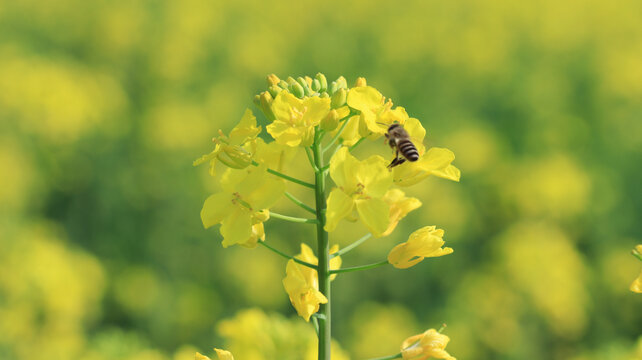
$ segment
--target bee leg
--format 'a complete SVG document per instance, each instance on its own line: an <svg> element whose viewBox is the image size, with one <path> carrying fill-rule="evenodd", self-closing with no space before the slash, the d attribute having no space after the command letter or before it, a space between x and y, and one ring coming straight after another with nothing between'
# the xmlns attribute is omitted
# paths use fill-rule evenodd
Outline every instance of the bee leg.
<svg viewBox="0 0 642 360"><path fill-rule="evenodd" d="M392 161L387 167L391 169L392 168L405 162L405 158L401 157L399 157L399 151L400 150L396 149L395 157Z"/></svg>

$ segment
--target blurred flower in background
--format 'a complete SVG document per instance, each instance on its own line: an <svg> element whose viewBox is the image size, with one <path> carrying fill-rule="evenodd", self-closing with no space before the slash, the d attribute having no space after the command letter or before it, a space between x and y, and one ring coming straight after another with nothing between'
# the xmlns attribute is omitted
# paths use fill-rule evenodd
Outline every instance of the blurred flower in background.
<svg viewBox="0 0 642 360"><path fill-rule="evenodd" d="M197 350L214 359L213 346L230 350L237 360L314 357L312 325L272 313L295 314L280 286L285 261L262 249L222 248L218 230L203 231L198 215L205 193L222 192L205 167L192 169L193 155L212 151L211 135L220 128L227 135L245 110L249 98L263 88L266 74L309 73L344 74L350 83L361 76L419 120L426 132L426 149L448 145L465 175L456 186L442 179L404 189L406 198L422 198L422 208L405 211L395 234L408 234L426 224L439 224L458 256L442 262L439 257L403 271L376 270L337 277L333 309L336 321L337 358L367 358L397 352L405 336L448 323L448 353L462 359L642 359L642 297L628 290L640 267L628 252L640 242L642 114L642 2L630 0L616 2L552 1L518 4L510 1L445 3L440 1L374 2L263 3L254 1L218 2L195 0L130 1L26 0L0 4L0 359L31 359L35 351L52 359L193 359ZM394 247L407 239L392 234L366 242L344 262L348 264L380 260ZM313 239L313 230L266 222L270 243L292 254L300 249L289 238ZM330 240L343 246L365 234L361 224L342 221ZM356 148L360 158L394 156L382 140ZM360 117L354 117L344 135L358 135ZM264 156L271 161L285 154L273 149ZM292 162L306 162L305 154L295 153ZM294 210L288 202L279 200L275 207ZM305 188L293 195L311 200ZM302 169L291 174L308 182ZM259 304L266 312L242 309ZM413 317L399 303L419 311ZM257 126L267 126L266 118L257 117Z"/></svg>

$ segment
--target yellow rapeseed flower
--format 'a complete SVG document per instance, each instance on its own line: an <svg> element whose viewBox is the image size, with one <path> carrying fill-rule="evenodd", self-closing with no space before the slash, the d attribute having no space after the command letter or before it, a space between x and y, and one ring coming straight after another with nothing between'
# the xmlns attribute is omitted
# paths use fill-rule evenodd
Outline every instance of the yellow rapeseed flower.
<svg viewBox="0 0 642 360"><path fill-rule="evenodd" d="M327 202L327 221L325 227L325 231L334 231L340 220L351 215L355 207L361 221L370 231L374 236L380 236L388 229L389 221L389 206L383 198L392 183L392 174L387 168L387 161L379 156L372 156L367 159L360 161L350 154L347 147L343 147L330 159L330 175L337 186L330 192Z"/></svg>
<svg viewBox="0 0 642 360"><path fill-rule="evenodd" d="M286 267L286 276L283 280L284 287L289 296L291 302L297 311L297 313L307 321L309 321L310 316L318 311L320 304L327 304L327 299L319 290L318 274L314 269L298 264L293 260L289 260ZM318 264L318 260L311 248L304 244L301 244L301 252L296 258L314 265ZM340 268L342 262L341 257L337 256L330 260L330 269L334 270ZM334 253L338 251L338 245L334 245L330 250L330 254ZM331 280L337 275L332 275Z"/></svg>
<svg viewBox="0 0 642 360"><path fill-rule="evenodd" d="M330 110L330 99L318 97L317 96L300 99L291 94L287 91L281 91L270 105L276 119L266 128L269 134L275 139L277 143L292 146L308 146L312 145L314 138L314 129L328 113Z"/></svg>
<svg viewBox="0 0 642 360"><path fill-rule="evenodd" d="M402 343L401 350L402 356L404 360L423 360L431 358L451 360L456 360L456 358L451 356L445 349L450 340L448 336L441 334L434 329L430 329L422 334L415 335L408 338Z"/></svg>
<svg viewBox="0 0 642 360"><path fill-rule="evenodd" d="M229 167L239 169L247 167L251 164L254 141L261 131L261 127L257 126L256 119L251 110L246 109L244 115L237 126L232 129L229 136L225 136L220 130L220 137L213 139L216 144L215 148L211 153L204 155L193 162L194 167L210 160L210 174L215 177L215 167L217 160Z"/></svg>
<svg viewBox="0 0 642 360"><path fill-rule="evenodd" d="M384 135L386 127L377 123L382 121L380 119L382 115L390 110L392 106L391 100L386 101L383 95L375 88L368 86L359 86L351 89L348 93L347 100L347 104L352 108L360 111L359 122L359 133L363 138L372 134Z"/></svg>
<svg viewBox="0 0 642 360"><path fill-rule="evenodd" d="M445 243L442 238L444 233L443 229L438 229L434 226L426 226L412 233L407 241L394 247L390 252L388 256L388 262L398 269L406 269L420 262L426 257L438 257L452 253L453 249L448 247L442 248Z"/></svg>
<svg viewBox="0 0 642 360"><path fill-rule="evenodd" d="M285 190L284 181L267 173L265 166L260 166L242 170L228 169L221 178L222 191L209 196L205 201L201 213L201 217L204 227L208 228L221 222L220 232L223 237L223 247L239 244L249 247L254 247L259 239L263 239L264 235L262 222L266 221L269 216L267 209L275 203Z"/></svg>

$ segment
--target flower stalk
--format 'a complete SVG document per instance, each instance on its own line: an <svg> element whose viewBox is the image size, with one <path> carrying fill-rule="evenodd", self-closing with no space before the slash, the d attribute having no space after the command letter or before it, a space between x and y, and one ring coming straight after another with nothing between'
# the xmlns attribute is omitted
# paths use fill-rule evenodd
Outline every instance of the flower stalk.
<svg viewBox="0 0 642 360"><path fill-rule="evenodd" d="M317 219L317 243L318 265L317 270L319 281L319 290L328 300L326 304L321 304L319 311L320 316L318 319L319 326L318 339L318 360L329 360L331 355L330 344L331 346L331 302L330 267L329 241L328 234L324 227L326 223L326 194L325 184L326 176L324 171L320 170L324 168L324 161L320 141L320 137L315 135L315 140L312 146L313 158L315 166L315 200Z"/></svg>

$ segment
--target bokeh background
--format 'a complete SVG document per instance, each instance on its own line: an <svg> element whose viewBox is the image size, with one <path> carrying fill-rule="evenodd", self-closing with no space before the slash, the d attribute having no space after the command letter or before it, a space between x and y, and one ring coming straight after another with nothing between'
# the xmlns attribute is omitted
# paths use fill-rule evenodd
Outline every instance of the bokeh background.
<svg viewBox="0 0 642 360"><path fill-rule="evenodd" d="M642 297L627 290L642 266L628 251L642 241L642 2L635 0L603 1L355 1L289 2L166 0L21 0L0 2L0 359L89 359L184 360L217 346L231 349L239 360L315 357L312 327L296 317L281 284L286 262L263 249L222 248L217 227L204 231L198 215L203 201L216 187L205 166L193 169L192 160L211 150L211 139L219 128L229 131L265 84L266 74L346 76L350 85L359 75L422 121L428 131L427 144L452 148L462 175L460 184L433 177L408 191L425 205L407 217L390 237L369 241L343 259L346 267L380 260L415 228L433 224L444 229L447 245L456 249L454 255L428 260L408 270L385 268L339 276L333 285L334 334L343 351L337 358L362 359L396 353L403 338L445 322L451 341L448 350L459 359L642 359ZM294 255L301 240L313 244L313 230L304 225L292 227L274 220L267 224L267 242ZM347 224L331 238L343 246L364 234L364 228ZM285 200L276 205L279 212L297 214L298 210ZM358 149L363 154L388 151L378 143ZM293 166L291 172L305 178L300 166Z"/></svg>

